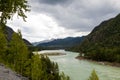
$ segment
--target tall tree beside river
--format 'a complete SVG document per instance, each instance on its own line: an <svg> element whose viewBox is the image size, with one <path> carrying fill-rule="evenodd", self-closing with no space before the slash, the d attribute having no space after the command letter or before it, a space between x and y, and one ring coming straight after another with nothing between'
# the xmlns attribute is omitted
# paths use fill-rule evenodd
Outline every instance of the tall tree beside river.
<svg viewBox="0 0 120 80"><path fill-rule="evenodd" d="M25 64L28 59L29 59L28 56L29 52L28 54L28 50L23 40L22 39L21 33L13 33L12 40L10 41L9 50L10 54L9 52L10 57L9 55L10 59L11 59L13 60L11 61L12 60L8 60L12 62L9 62L11 63L15 66L13 66L16 71L22 74L23 74L25 70L24 67L25 69Z"/></svg>
<svg viewBox="0 0 120 80"><path fill-rule="evenodd" d="M88 80L99 80L98 76L97 75L95 70L93 70L91 74L91 75Z"/></svg>

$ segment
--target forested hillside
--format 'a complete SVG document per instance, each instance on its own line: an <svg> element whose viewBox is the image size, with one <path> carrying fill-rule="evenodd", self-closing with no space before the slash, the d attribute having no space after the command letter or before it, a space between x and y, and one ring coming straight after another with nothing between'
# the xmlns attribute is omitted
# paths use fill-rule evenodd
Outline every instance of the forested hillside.
<svg viewBox="0 0 120 80"><path fill-rule="evenodd" d="M81 43L82 44L73 48L75 48L80 52L85 53L85 57L96 60L103 61L118 62L120 62L120 14L118 15L114 18L107 20L103 22L99 25L93 29L93 31L87 36L86 36L85 40Z"/></svg>
<svg viewBox="0 0 120 80"><path fill-rule="evenodd" d="M61 39L56 39L52 41L47 42L38 44L37 47L42 47L56 49L64 49L72 47L79 44L83 41L84 37L84 36L80 37L69 37Z"/></svg>
<svg viewBox="0 0 120 80"><path fill-rule="evenodd" d="M39 55L35 55L31 52L28 49L28 48L24 42L22 38L21 32L19 30L16 34L16 32L13 33L10 41L7 41L7 39L4 29L0 27L0 63L5 64L7 67L11 67L10 68L23 76L27 77L30 80L62 80L60 79L65 80L69 80L69 77L59 73L59 69L57 63L51 62L49 58L47 56Z"/></svg>
<svg viewBox="0 0 120 80"><path fill-rule="evenodd" d="M9 43L11 40L13 32L14 33L13 29L7 26L5 28L5 32L7 40ZM24 39L23 38L24 43L28 46L32 46L32 45L28 40Z"/></svg>

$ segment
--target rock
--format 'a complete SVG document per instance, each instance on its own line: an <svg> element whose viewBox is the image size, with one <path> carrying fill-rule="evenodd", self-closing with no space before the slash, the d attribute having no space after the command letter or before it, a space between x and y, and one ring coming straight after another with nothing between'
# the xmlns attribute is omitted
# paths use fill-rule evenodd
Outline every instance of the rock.
<svg viewBox="0 0 120 80"><path fill-rule="evenodd" d="M18 74L10 69L5 67L5 66L0 64L0 80L29 80L28 78L21 76L23 75Z"/></svg>

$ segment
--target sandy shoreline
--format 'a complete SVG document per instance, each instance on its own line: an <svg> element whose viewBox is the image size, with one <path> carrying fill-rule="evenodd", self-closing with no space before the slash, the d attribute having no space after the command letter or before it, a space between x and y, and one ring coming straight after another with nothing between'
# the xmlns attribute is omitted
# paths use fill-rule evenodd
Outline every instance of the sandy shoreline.
<svg viewBox="0 0 120 80"><path fill-rule="evenodd" d="M120 63L113 62L101 61L97 61L89 59L83 58L85 57L78 56L74 58L77 58L75 59L83 60L87 60L88 61L97 63L103 65L107 65L111 66L118 67L120 68Z"/></svg>

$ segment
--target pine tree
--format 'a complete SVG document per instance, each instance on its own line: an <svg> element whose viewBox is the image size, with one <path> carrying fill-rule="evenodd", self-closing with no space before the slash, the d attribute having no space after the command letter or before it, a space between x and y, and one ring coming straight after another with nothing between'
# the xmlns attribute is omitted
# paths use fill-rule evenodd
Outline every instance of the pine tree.
<svg viewBox="0 0 120 80"><path fill-rule="evenodd" d="M5 61L4 60L6 59L6 55L7 45L7 41L5 37L5 35L0 27L0 62L4 63Z"/></svg>
<svg viewBox="0 0 120 80"><path fill-rule="evenodd" d="M99 80L98 76L97 75L95 70L93 70L91 74L91 75L88 80Z"/></svg>
<svg viewBox="0 0 120 80"><path fill-rule="evenodd" d="M32 56L31 65L31 79L34 80L45 80L45 76L46 76L44 73L44 69L42 69L42 65L41 61L39 57L39 55L34 55Z"/></svg>
<svg viewBox="0 0 120 80"><path fill-rule="evenodd" d="M12 39L9 46L10 56L10 60L11 58L10 63L14 64L14 66L15 70L21 73L22 75L24 72L24 68L25 66L23 65L27 65L25 63L27 62L28 58L28 53L29 55L28 50L24 42L23 41L21 36L20 33L13 33Z"/></svg>
<svg viewBox="0 0 120 80"><path fill-rule="evenodd" d="M69 76L67 76L62 72L60 75L60 80L70 80Z"/></svg>

